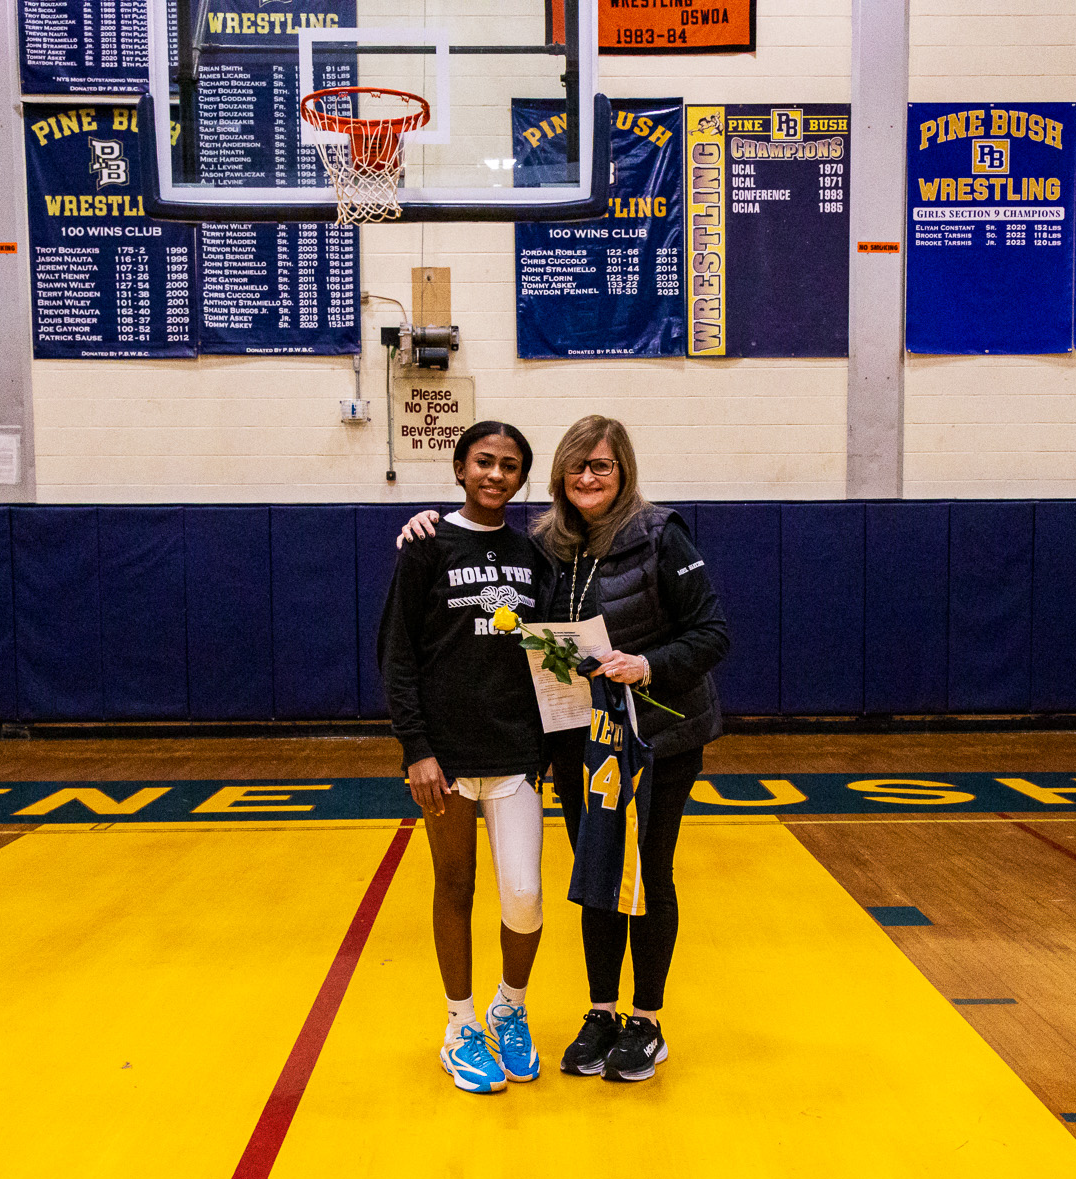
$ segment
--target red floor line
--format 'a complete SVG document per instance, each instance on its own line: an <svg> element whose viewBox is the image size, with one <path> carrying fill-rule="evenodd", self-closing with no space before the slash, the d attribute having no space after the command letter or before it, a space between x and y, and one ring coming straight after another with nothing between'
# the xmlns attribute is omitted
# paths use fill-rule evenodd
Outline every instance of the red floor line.
<svg viewBox="0 0 1076 1179"><path fill-rule="evenodd" d="M1012 821L1014 826L1047 844L1071 859L1076 860L1076 851L1061 844L1036 830L1027 823L1014 820L1010 815L1001 813L1000 817Z"/></svg>
<svg viewBox="0 0 1076 1179"><path fill-rule="evenodd" d="M273 1167L378 914L413 831L416 819L403 819L369 884L287 1060L231 1179L267 1179Z"/></svg>

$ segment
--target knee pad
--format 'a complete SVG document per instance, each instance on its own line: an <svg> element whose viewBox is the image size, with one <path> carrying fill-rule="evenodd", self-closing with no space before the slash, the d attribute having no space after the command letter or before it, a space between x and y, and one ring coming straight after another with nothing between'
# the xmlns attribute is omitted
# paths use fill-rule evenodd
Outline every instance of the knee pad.
<svg viewBox="0 0 1076 1179"><path fill-rule="evenodd" d="M522 935L534 933L543 926L543 912L542 893L540 887L536 890L503 888L500 894L502 922L512 931Z"/></svg>

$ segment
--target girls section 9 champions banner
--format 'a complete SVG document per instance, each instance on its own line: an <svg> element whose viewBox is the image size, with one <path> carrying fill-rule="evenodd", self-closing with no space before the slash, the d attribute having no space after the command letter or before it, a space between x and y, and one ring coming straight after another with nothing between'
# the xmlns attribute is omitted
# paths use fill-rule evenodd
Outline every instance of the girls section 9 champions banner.
<svg viewBox="0 0 1076 1179"><path fill-rule="evenodd" d="M658 357L684 355L684 307L681 283L682 213L682 108L679 100L614 100L612 112L612 182L608 213L601 220L573 223L516 223L517 351L520 358ZM554 184L564 176L567 132L563 104L552 100L513 100L512 114L516 172L529 171Z"/></svg>
<svg viewBox="0 0 1076 1179"><path fill-rule="evenodd" d="M686 107L686 273L689 356L842 357L848 354L850 107L846 104L807 104L784 107L760 105Z"/></svg>
<svg viewBox="0 0 1076 1179"><path fill-rule="evenodd" d="M910 103L908 120L907 347L910 352L942 354L1022 354L1070 352L1073 347L1073 228L1076 107L1068 103Z"/></svg>

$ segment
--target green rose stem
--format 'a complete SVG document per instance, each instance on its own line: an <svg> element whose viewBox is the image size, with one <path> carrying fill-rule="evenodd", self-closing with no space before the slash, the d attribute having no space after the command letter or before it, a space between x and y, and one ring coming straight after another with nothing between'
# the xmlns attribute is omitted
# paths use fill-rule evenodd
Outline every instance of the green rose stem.
<svg viewBox="0 0 1076 1179"><path fill-rule="evenodd" d="M565 645L560 645L552 631L546 628L541 636L532 631L513 613L511 627L498 625L496 615L493 621L497 629L509 631L518 628L526 633L527 637L522 640L520 645L525 649L545 651L545 655L541 667L552 671L560 683L571 684L571 671L583 661L574 642L570 637ZM684 719L684 715L658 702L641 690L632 687L633 694L648 703L680 719ZM507 622L507 618L502 618L502 622Z"/></svg>

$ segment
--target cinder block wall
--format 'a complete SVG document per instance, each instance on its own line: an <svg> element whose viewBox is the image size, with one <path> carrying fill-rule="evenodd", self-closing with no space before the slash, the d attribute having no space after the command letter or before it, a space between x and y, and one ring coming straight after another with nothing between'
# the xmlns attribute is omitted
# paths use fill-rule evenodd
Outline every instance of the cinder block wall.
<svg viewBox="0 0 1076 1179"><path fill-rule="evenodd" d="M634 429L646 492L655 499L839 499L845 495L846 362L839 360L708 360L523 362L516 359L513 227L430 225L363 228L361 246L362 289L410 304L412 266L450 266L454 316L463 340L453 371L475 375L479 415L511 419L527 432L537 450L532 497L543 499L552 450L567 424L593 410L623 417ZM399 311L375 300L364 309L360 393L373 402L374 421L363 428L339 424L337 401L356 395L350 358L203 357L195 361L35 362L33 389L39 499L44 503L415 502L453 497L448 464L400 464L397 484L386 484L385 352L378 343L380 326L399 322ZM910 497L1076 496L1076 366L1071 358L909 358L906 377L906 495ZM911 99L1070 100L1076 95L1076 17L1068 0L912 0ZM758 53L752 56L601 59L601 85L611 97L682 97L689 102L849 101L850 92L851 0L758 0Z"/></svg>
<svg viewBox="0 0 1076 1179"><path fill-rule="evenodd" d="M1072 355L1051 357L907 357L905 379L905 493L906 497L1060 497L1076 495L1076 362ZM911 0L910 100L919 101L1031 102L1076 100L1076 8L1067 0Z"/></svg>

